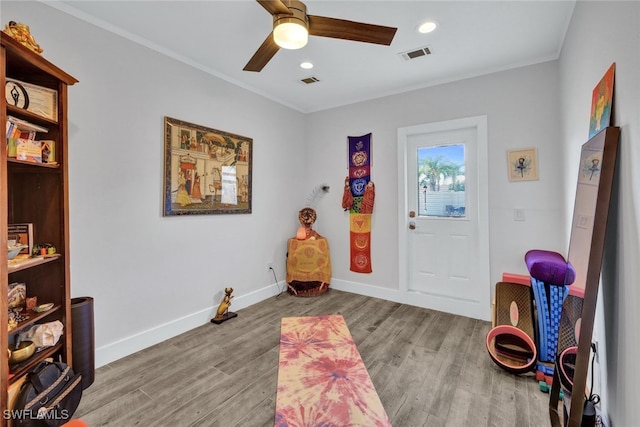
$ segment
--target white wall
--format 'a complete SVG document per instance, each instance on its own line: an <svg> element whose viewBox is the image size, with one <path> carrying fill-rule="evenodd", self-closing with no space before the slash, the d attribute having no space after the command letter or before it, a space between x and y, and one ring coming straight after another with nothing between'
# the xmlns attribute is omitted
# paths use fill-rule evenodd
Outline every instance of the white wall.
<svg viewBox="0 0 640 427"><path fill-rule="evenodd" d="M559 108L555 100L558 91L557 62L549 62L521 68L310 114L307 127L308 157L312 166L308 172L312 181L328 181L334 190L318 209L318 228L320 233L327 236L331 244L334 284L350 291L372 293L381 297L394 298L398 287L397 139L397 129L401 127L480 115L488 116L490 251L492 284L499 281L503 272L527 274L524 256L527 250L535 248L566 252L568 245L564 235L563 204L561 189L563 163L558 153L562 143L559 122ZM349 272L349 237L348 214L341 209L342 186L347 173L347 137L361 135L373 132L371 176L376 185L376 201L372 223L372 259L373 273L366 275ZM525 182L509 182L507 176L507 149L538 147L540 180ZM514 208L524 208L526 222L514 222Z"/></svg>
<svg viewBox="0 0 640 427"><path fill-rule="evenodd" d="M295 234L298 211L302 206L310 189L303 182L303 163L290 160L304 158L304 145L299 143L304 131L304 118L301 114L37 2L1 2L2 21L28 22L37 41L44 49L43 56L79 80L78 84L69 88L69 153L71 262L72 296L92 296L95 302L96 364L101 365L191 328L207 323L213 316L226 286L235 288L233 310L254 303L278 292L272 274L265 269L266 262L273 261L280 281L284 280L284 265L287 237ZM253 214L177 217L162 217L163 184L163 119L164 115L253 138Z"/></svg>
<svg viewBox="0 0 640 427"><path fill-rule="evenodd" d="M640 276L640 169L640 40L640 1L596 2L578 1L559 61L562 113L562 127L566 158L565 179L567 214L565 220L569 225L574 198L580 148L588 136L591 95L593 89L612 63L616 63L613 124L622 128L613 198L611 206L594 337L601 345L600 367L596 369L596 386L594 391L601 395L603 408L614 427L637 426L640 376L637 360L640 353L640 318L638 307L640 303L640 288L637 283Z"/></svg>

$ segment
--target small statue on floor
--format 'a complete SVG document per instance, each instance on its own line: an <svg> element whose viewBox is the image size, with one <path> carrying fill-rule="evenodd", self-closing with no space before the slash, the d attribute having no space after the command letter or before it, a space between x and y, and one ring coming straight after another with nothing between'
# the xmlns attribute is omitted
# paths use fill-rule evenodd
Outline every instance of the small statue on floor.
<svg viewBox="0 0 640 427"><path fill-rule="evenodd" d="M222 301L220 303L215 316L210 322L218 324L237 316L237 313L229 312L229 307L231 304L231 299L234 297L230 294L233 292L233 288L225 288L225 294Z"/></svg>

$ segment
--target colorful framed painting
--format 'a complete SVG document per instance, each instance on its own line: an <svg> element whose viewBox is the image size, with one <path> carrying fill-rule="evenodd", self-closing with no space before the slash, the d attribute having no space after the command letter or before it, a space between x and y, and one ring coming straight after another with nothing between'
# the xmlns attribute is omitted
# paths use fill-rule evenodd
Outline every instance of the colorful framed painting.
<svg viewBox="0 0 640 427"><path fill-rule="evenodd" d="M527 149L513 150L509 150L507 153L508 169L508 179L513 182L524 181L538 180L538 171L537 152L536 148L525 148Z"/></svg>
<svg viewBox="0 0 640 427"><path fill-rule="evenodd" d="M236 214L251 213L252 199L252 162L253 140L250 138L168 117L164 117L165 156L164 173L164 216L215 214Z"/></svg>
<svg viewBox="0 0 640 427"><path fill-rule="evenodd" d="M611 121L613 102L614 76L615 74L615 63L613 63L597 85L593 90L592 95L592 99L590 115L589 140L602 130L610 125Z"/></svg>

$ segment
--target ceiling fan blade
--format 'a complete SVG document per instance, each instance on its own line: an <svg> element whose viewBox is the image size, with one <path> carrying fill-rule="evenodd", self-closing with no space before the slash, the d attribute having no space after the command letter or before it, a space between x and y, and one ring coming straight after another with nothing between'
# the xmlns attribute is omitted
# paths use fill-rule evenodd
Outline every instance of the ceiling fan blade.
<svg viewBox="0 0 640 427"><path fill-rule="evenodd" d="M291 12L287 6L279 0L257 0L257 2L261 4L269 13L273 15L278 14L291 14Z"/></svg>
<svg viewBox="0 0 640 427"><path fill-rule="evenodd" d="M245 71L251 71L258 72L262 70L279 49L279 47L273 39L273 35L271 32L268 37L264 41L243 69Z"/></svg>
<svg viewBox="0 0 640 427"><path fill-rule="evenodd" d="M320 16L308 15L309 21L309 33L310 35L357 41L385 45L390 45L398 28L363 23L340 19L324 17Z"/></svg>

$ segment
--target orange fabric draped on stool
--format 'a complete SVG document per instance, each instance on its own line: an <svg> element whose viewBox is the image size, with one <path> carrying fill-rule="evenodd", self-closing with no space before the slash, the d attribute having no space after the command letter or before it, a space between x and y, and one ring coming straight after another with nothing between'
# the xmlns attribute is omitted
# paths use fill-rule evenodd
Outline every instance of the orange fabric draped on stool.
<svg viewBox="0 0 640 427"><path fill-rule="evenodd" d="M307 240L289 239L288 244L288 252L286 266L286 281L289 285L289 289L293 289L295 295L298 295L298 289L294 282L304 282L311 283L316 282L321 291L325 293L328 288L331 280L331 265L328 241L323 237ZM314 294L319 294L318 289Z"/></svg>

